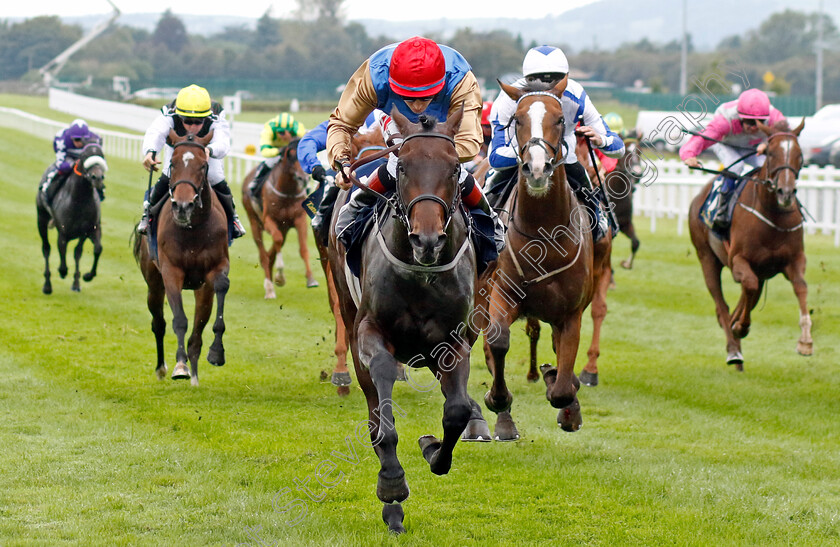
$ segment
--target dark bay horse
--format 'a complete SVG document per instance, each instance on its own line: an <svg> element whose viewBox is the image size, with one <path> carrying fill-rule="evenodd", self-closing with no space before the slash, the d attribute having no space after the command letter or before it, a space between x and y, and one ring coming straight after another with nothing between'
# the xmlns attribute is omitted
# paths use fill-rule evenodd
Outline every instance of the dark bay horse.
<svg viewBox="0 0 840 547"><path fill-rule="evenodd" d="M798 137L804 126L804 119L794 131L775 130L759 123L759 128L768 135L765 164L748 179L734 209L728 241L721 240L709 230L699 217L699 211L712 186L711 182L704 187L691 203L689 214L690 235L701 265L706 285L715 303L717 318L726 336L727 364L735 365L737 370L742 371L744 360L741 351L741 339L748 335L751 323L750 314L758 301L765 282L780 272L791 282L799 304L801 333L796 350L803 355L812 355L811 320L807 306L807 285L804 277L806 266L803 226L804 216L796 198L796 181L803 162L802 153L798 143ZM731 315L722 291L721 273L724 266L730 268L736 282L741 284L741 297Z"/></svg>
<svg viewBox="0 0 840 547"><path fill-rule="evenodd" d="M258 249L260 262L265 274L264 285L265 299L275 299L276 295L272 282L272 271L276 260L280 260L273 282L279 286L285 285L284 264L282 250L288 232L292 227L297 231L300 255L304 263L306 273L307 287L317 287L318 283L313 276L309 258L307 238L309 231L309 219L301 204L306 197L305 186L308 177L298 162L297 153L297 146L299 139L295 139L280 150L281 160L274 166L261 190L261 203L252 198L248 189L248 183L254 178L256 168L249 172L242 184L242 201L250 222L252 236ZM263 244L263 231L269 232L273 243L268 251Z"/></svg>
<svg viewBox="0 0 840 547"><path fill-rule="evenodd" d="M565 171L561 166L564 124L561 100L566 84L564 80L552 89L539 88L522 90L501 83L502 90L518 103L513 121L518 143L519 179L506 208L511 212L508 221L507 244L492 272L482 276L482 286L479 292L484 298L477 306L489 311L489 325L481 325L485 333L485 356L494 381L485 398L486 407L498 414L495 436L498 440L514 440L519 436L510 414L512 396L505 382L505 360L510 344L510 326L519 316L531 319L529 329L540 320L552 325L553 345L557 359L557 367L543 367L543 377L547 386L546 396L553 407L561 409L557 421L565 431L576 431L581 425L580 406L576 396L580 383L574 371L580 336L582 314L598 289L609 280L609 237L602 238L606 243L599 253L592 241L593 222L575 196L566 179Z"/></svg>
<svg viewBox="0 0 840 547"><path fill-rule="evenodd" d="M336 386L337 394L341 396L349 395L352 380L347 364L347 354L349 346L349 336L342 320L335 283L330 265L327 247L316 238L316 244L319 255L320 262L326 278L328 301L335 323L335 340L334 353L336 357L336 363L331 376L331 383ZM355 162L387 148L384 139L380 130L375 130L364 133L356 133L351 140L351 153ZM329 226L331 219L325 219L326 225ZM333 213L337 211L339 207L335 207Z"/></svg>
<svg viewBox="0 0 840 547"><path fill-rule="evenodd" d="M167 372L163 351L163 342L166 324L163 313L164 295L169 302L173 315L173 327L179 343L172 379L191 379L192 385L198 386L198 361L202 346L202 334L212 312L214 292L217 300L216 318L213 327L215 338L206 357L210 363L219 367L226 362L222 338L225 328L223 316L225 297L229 288L228 224L224 211L207 178L208 163L205 148L212 138L213 132L201 138L190 134L180 137L172 130L166 141L174 147L170 163L169 199L161 209L155 229L158 250L156 261L152 256L149 245L149 236L134 237L134 254L148 286L147 306L152 315L152 330L156 337L157 355L156 375L162 380ZM183 289L194 290L196 303L193 329L186 352L184 340L188 325L182 299Z"/></svg>
<svg viewBox="0 0 840 547"><path fill-rule="evenodd" d="M58 271L61 279L67 275L66 253L68 241L79 239L74 251L75 268L72 291L80 291L80 272L79 265L85 240L90 239L94 247L94 256L91 270L82 277L87 283L96 276L98 263L102 251L100 199L97 190L104 188L104 177L108 168L100 145L92 143L84 147L73 169L57 192L48 207L44 193L39 190L36 200L38 229L42 242L42 251L45 262L43 293L48 295L52 293L51 276L49 265L50 246L48 234L51 220L58 232L57 242L60 260Z"/></svg>
<svg viewBox="0 0 840 547"><path fill-rule="evenodd" d="M640 241L637 236L633 222L633 194L643 172L638 149L640 137L630 137L624 139L625 145L625 153L619 160L615 169L606 175L604 181L619 227L619 231L629 238L631 242L631 255L626 259L621 261L620 265L626 269L632 269L635 256L640 246Z"/></svg>
<svg viewBox="0 0 840 547"><path fill-rule="evenodd" d="M394 406L405 416L391 397L400 362L413 366L427 366L437 378L445 398L442 441L429 434L418 439L421 450L433 473L440 475L450 471L453 449L479 406L467 396L470 347L476 335L466 327L472 309L476 278L476 264L465 218L461 212L459 176L461 167L453 140L464 114L461 109L442 124L421 115L421 124L412 124L395 109L391 114L405 139L399 151L398 186L385 211L375 215L375 225L363 246L359 293L351 286L356 278L345 273L344 247L335 238L335 214L331 224L329 254L343 319L348 332L357 378L368 402L370 438L381 464L377 485L377 496L384 504L382 515L391 532L404 532L402 503L410 493L396 450L398 438L394 422ZM344 202L345 191L336 203Z"/></svg>

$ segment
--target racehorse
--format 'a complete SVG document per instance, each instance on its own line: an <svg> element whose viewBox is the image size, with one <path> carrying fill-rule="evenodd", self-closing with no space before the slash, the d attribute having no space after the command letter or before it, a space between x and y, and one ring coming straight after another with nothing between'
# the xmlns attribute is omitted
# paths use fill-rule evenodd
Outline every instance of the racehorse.
<svg viewBox="0 0 840 547"><path fill-rule="evenodd" d="M607 193L618 223L619 231L627 236L631 241L631 256L619 263L624 269L632 269L635 256L640 246L640 242L636 234L633 222L633 195L635 188L641 177L642 173L638 151L638 144L641 137L624 138L625 148L625 154L620 158L616 167L612 172L608 173L604 179Z"/></svg>
<svg viewBox="0 0 840 547"><path fill-rule="evenodd" d="M67 276L66 252L68 241L79 239L74 251L75 268L72 291L80 292L80 274L79 265L85 240L90 239L94 246L94 258L91 270L82 277L87 283L96 276L98 263L102 250L101 240L100 201L98 190L104 189L104 177L108 168L100 144L90 143L84 147L72 170L61 187L57 191L49 205L43 191L39 190L36 200L38 229L42 242L42 251L45 262L43 294L52 294L51 277L49 265L50 245L48 235L51 220L58 232L57 242L60 260L58 271L61 278Z"/></svg>
<svg viewBox="0 0 840 547"><path fill-rule="evenodd" d="M547 387L546 396L553 407L561 409L557 421L565 431L576 431L581 425L580 407L576 394L581 383L573 371L579 343L582 314L597 290L604 295L609 277L609 235L594 246L592 239L592 222L569 186L562 167L564 121L561 100L566 85L565 80L553 88L542 86L520 89L500 83L502 88L517 104L513 121L519 146L517 157L520 166L517 184L506 208L509 212L507 244L492 272L482 276L483 285L478 293L486 298L478 305L489 311L487 324L480 325L485 333L485 356L494 381L485 398L486 407L498 414L495 435L496 440L515 440L519 435L511 416L512 395L507 388L504 374L505 360L510 344L510 326L520 315L532 319L528 329L539 320L552 325L553 345L557 358L557 367L543 366L543 378ZM593 318L598 319L593 305Z"/></svg>
<svg viewBox="0 0 840 547"><path fill-rule="evenodd" d="M224 316L224 304L229 285L228 225L226 215L207 178L208 162L205 148L212 138L212 131L202 138L189 133L181 138L172 130L166 141L174 147L170 163L169 199L164 203L154 228L157 244L157 258L153 257L149 236L135 237L133 247L135 256L148 287L147 305L152 317L152 330L156 337L157 355L156 375L162 380L167 372L163 351L163 342L166 325L163 312L164 295L169 302L173 315L173 329L177 337L178 345L172 379L191 379L192 386L198 386L198 361L202 346L202 333L212 313L214 292L217 300L216 318L213 327L215 337L207 355L207 360L217 367L226 363L222 338L225 329ZM188 324L181 295L183 289L194 290L196 302L194 324L186 352L184 342ZM190 362L190 368L185 365L188 357Z"/></svg>
<svg viewBox="0 0 840 547"><path fill-rule="evenodd" d="M748 177L743 190L737 200L731 222L728 241L722 240L711 232L700 218L699 212L711 189L712 183L707 184L691 203L689 215L690 236L701 264L706 285L715 303L717 318L726 336L727 363L742 371L744 359L741 350L741 339L748 335L751 322L750 314L758 301L765 281L782 272L791 283L799 303L800 315L799 324L801 333L796 350L803 355L812 355L811 320L807 306L807 285L804 277L806 266L803 227L804 217L796 196L796 181L803 162L802 153L797 139L804 126L804 118L798 127L791 131L759 124L759 128L768 136L765 164L755 173ZM741 297L731 315L721 288L721 272L724 266L731 269L734 280L741 285Z"/></svg>
<svg viewBox="0 0 840 547"><path fill-rule="evenodd" d="M297 145L300 139L295 139L280 150L281 160L274 166L261 190L261 200L256 200L251 196L247 185L255 177L256 167L248 173L242 185L242 202L249 219L252 236L258 249L260 262L265 274L264 287L266 299L275 299L276 295L272 282L272 272L276 259L280 259L273 283L282 287L286 283L282 250L289 229L295 227L298 237L299 251L304 263L308 288L317 287L318 283L313 276L309 258L309 251L307 242L309 219L301 205L306 196L305 185L308 178L297 160ZM263 230L268 232L273 240L270 250L266 251L263 241Z"/></svg>
<svg viewBox="0 0 840 547"><path fill-rule="evenodd" d="M381 465L377 485L377 496L384 504L382 517L392 532L404 532L402 502L410 495L396 449L398 438L394 423L392 392L400 361L414 367L426 365L438 380L445 398L442 441L429 434L419 439L420 448L433 473L440 475L450 471L453 448L477 411L480 418L480 408L467 394L470 347L476 336L466 325L473 305L476 276L476 263L465 218L461 211L459 176L461 167L453 140L463 117L463 109L451 115L443 125L422 115L419 124L412 124L395 109L391 114L405 139L400 147L396 191L384 211L377 209L372 230L363 245L359 293L355 293L356 278L345 270L344 246L336 240L334 214L330 232L329 257L343 319L348 332L357 378L368 403L370 436ZM342 192L336 205L343 203L347 192Z"/></svg>
<svg viewBox="0 0 840 547"><path fill-rule="evenodd" d="M335 324L335 342L334 353L336 357L336 364L331 375L331 383L336 386L337 394L342 397L350 393L349 385L353 382L347 365L347 353L349 345L349 338L342 319L336 291L336 287L329 261L328 250L317 237L316 244L319 255L319 259L326 278L328 299ZM351 152L355 162L387 148L380 130L363 133L356 133L351 140ZM325 219L326 226L330 225L330 219ZM335 212L339 208L333 208Z"/></svg>

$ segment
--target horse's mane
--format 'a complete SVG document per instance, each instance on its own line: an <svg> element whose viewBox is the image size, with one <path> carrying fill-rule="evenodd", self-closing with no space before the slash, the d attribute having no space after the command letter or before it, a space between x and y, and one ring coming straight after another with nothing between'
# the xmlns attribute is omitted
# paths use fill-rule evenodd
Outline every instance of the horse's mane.
<svg viewBox="0 0 840 547"><path fill-rule="evenodd" d="M530 92L547 92L552 90L556 85L557 81L546 83L540 80L529 82L527 80L522 90L527 93Z"/></svg>
<svg viewBox="0 0 840 547"><path fill-rule="evenodd" d="M433 116L425 114L419 114L418 120L421 125L421 131L431 131L435 127L438 122L438 120Z"/></svg>

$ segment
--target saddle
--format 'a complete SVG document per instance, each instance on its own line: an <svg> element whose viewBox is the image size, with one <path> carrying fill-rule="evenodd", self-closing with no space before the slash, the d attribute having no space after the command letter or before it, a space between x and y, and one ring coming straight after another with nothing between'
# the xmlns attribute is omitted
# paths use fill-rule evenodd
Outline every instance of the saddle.
<svg viewBox="0 0 840 547"><path fill-rule="evenodd" d="M717 215L718 209L717 205L722 185L713 185L709 194L699 210L699 217L710 230L719 238L723 240L729 240L729 231L734 210L737 205L738 200L746 185L746 178L740 178L735 181L735 185L728 199L724 213L724 221L719 224L714 222Z"/></svg>

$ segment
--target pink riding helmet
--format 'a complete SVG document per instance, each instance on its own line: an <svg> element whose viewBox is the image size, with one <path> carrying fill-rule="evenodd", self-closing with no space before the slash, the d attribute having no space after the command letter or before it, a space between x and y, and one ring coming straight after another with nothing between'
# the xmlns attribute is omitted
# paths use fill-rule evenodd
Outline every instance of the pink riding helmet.
<svg viewBox="0 0 840 547"><path fill-rule="evenodd" d="M737 110L740 118L745 119L767 119L770 114L770 102L768 97L763 91L756 89L749 89L741 93L737 101Z"/></svg>

